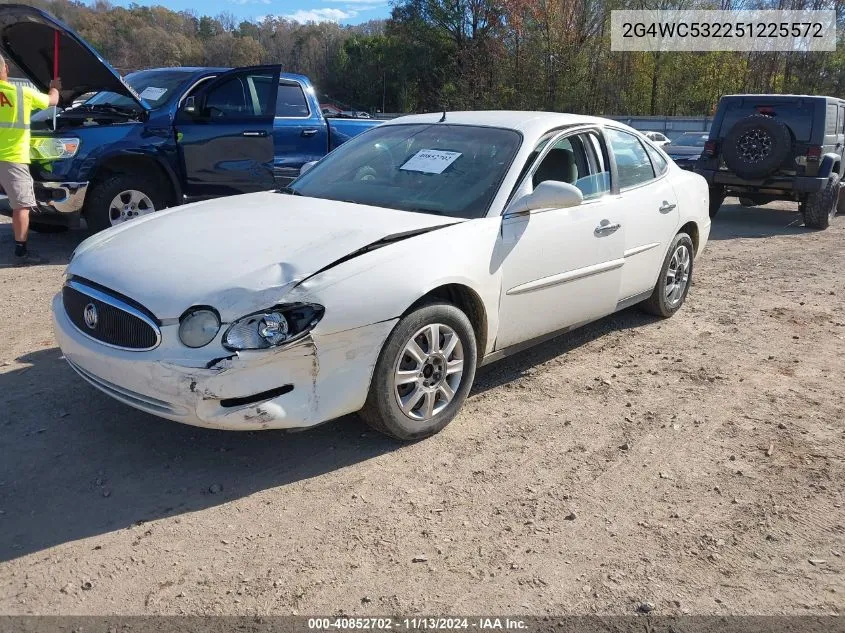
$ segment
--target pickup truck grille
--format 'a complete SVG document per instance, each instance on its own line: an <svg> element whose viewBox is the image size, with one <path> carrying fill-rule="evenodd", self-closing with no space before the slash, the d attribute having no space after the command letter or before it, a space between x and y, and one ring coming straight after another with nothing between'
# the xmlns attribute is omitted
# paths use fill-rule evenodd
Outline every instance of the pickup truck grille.
<svg viewBox="0 0 845 633"><path fill-rule="evenodd" d="M154 349L160 342L161 337L159 328L153 319L142 310L107 292L70 279L63 288L62 295L64 308L69 319L81 333L108 346L133 351L144 351Z"/></svg>

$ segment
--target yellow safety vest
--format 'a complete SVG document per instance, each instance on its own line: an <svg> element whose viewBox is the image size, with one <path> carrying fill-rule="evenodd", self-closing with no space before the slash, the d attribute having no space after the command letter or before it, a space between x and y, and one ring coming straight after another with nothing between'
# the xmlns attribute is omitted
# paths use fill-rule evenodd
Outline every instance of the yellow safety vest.
<svg viewBox="0 0 845 633"><path fill-rule="evenodd" d="M22 163L26 164L30 163L30 117L33 107L40 109L48 107L49 103L48 96L25 86L4 81L0 81L0 162Z"/></svg>

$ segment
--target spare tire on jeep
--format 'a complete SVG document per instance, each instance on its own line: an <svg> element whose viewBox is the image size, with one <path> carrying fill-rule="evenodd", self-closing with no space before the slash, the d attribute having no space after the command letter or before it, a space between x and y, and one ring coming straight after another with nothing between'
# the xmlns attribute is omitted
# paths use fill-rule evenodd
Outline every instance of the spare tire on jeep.
<svg viewBox="0 0 845 633"><path fill-rule="evenodd" d="M722 148L722 154L726 164L742 178L762 178L771 174L780 166L791 153L792 145L792 134L787 126L769 115L755 114L740 120L732 127L725 137Z"/></svg>

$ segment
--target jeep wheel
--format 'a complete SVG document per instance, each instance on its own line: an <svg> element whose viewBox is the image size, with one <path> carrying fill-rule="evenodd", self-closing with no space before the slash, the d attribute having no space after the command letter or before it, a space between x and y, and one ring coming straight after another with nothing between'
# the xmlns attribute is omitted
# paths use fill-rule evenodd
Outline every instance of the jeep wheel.
<svg viewBox="0 0 845 633"><path fill-rule="evenodd" d="M836 208L838 214L845 214L845 183L840 181L839 186L839 191L837 195L837 204Z"/></svg>
<svg viewBox="0 0 845 633"><path fill-rule="evenodd" d="M808 194L800 207L804 219L805 227L823 230L828 228L837 211L837 200L840 188L840 180L838 174L830 177L825 188L820 191Z"/></svg>
<svg viewBox="0 0 845 633"><path fill-rule="evenodd" d="M164 208L168 205L168 196L163 192L167 191L158 180L145 175L116 174L96 184L85 202L84 216L91 232L97 232Z"/></svg>
<svg viewBox="0 0 845 633"><path fill-rule="evenodd" d="M762 178L771 174L780 166L789 155L792 145L792 136L788 126L769 116L756 114L738 121L726 135L722 152L725 163L741 177L751 179Z"/></svg>
<svg viewBox="0 0 845 633"><path fill-rule="evenodd" d="M709 214L710 218L715 217L721 207L725 197L724 189L720 187L709 187Z"/></svg>

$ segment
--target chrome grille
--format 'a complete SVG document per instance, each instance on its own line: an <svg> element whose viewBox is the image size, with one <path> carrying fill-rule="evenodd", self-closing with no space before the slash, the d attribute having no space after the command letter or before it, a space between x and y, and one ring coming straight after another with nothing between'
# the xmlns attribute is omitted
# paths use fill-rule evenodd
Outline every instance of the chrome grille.
<svg viewBox="0 0 845 633"><path fill-rule="evenodd" d="M109 346L134 351L145 351L157 347L160 341L160 330L154 320L140 309L104 291L70 279L63 288L63 305L69 319L80 332L89 337Z"/></svg>

